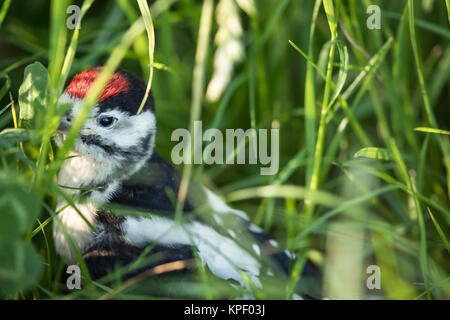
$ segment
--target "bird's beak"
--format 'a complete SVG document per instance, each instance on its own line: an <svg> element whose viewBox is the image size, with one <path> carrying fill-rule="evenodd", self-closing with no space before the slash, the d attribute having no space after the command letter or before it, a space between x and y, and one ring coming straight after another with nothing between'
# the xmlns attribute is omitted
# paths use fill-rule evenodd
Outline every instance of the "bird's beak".
<svg viewBox="0 0 450 320"><path fill-rule="evenodd" d="M61 120L61 121L57 130L58 133L68 133L66 132L70 129L72 122L72 115L70 111L68 111L63 117Z"/></svg>

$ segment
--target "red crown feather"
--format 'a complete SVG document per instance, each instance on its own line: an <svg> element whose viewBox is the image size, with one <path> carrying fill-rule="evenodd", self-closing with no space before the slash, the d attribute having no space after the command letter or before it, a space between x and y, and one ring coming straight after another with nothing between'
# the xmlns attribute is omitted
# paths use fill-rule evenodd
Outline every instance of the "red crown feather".
<svg viewBox="0 0 450 320"><path fill-rule="evenodd" d="M103 68L101 66L100 68L88 69L79 74L75 75L75 76L67 88L65 92L71 96L83 99L86 95L92 84L99 74ZM104 91L99 100L101 102L110 97L121 93L125 93L129 91L130 84L127 78L118 72L116 72L110 76L110 80L106 86Z"/></svg>

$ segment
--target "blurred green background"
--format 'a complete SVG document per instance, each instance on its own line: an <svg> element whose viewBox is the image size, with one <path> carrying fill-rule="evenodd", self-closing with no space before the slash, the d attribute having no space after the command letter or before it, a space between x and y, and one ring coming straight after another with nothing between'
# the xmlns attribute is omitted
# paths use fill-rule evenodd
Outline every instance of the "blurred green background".
<svg viewBox="0 0 450 320"><path fill-rule="evenodd" d="M280 170L275 176L260 176L258 165L195 165L194 178L218 192L233 205L248 212L255 222L295 252L314 261L325 278L321 293L331 298L448 299L450 295L448 230L450 218L449 166L445 167L444 156L450 154L448 133L415 132L416 126L450 130L450 38L448 1L426 0L396 1L332 0L339 19L331 77L327 82L320 75L328 72L330 44L330 24L321 1L307 0L216 0L206 61L205 94L213 75L224 78L224 91L217 100L203 99L201 116L204 128L280 128ZM75 294L66 292L62 278L64 264L52 249L50 209L54 208L56 196L53 189L38 185L28 190L35 173L25 161L37 162L41 138L23 143L0 134L0 248L0 289L7 298L52 298L67 295L95 298L103 293L99 287ZM169 160L174 143L169 139L173 130L190 126L194 62L203 0L149 1L155 29L155 68L152 89L155 99L158 125L156 150ZM48 67L51 51L51 0L4 1L0 22L0 131L14 126L10 91L15 102L15 111L19 116L18 93L27 65L37 61ZM104 64L128 28L141 14L135 1L94 1L82 22L78 46L68 79L85 69ZM149 56L146 34L142 33L127 52L120 66L146 80L149 73ZM343 89L320 125L325 91L335 92L330 80ZM381 8L381 29L371 30L366 26L368 6L374 4ZM381 272L381 290L367 290L368 265L379 265ZM265 185L272 185L273 194L253 197L250 191ZM319 127L324 128L320 158L316 151ZM317 172L318 185L307 193L311 178ZM298 189L283 189L282 185L294 185ZM410 13L410 3L414 3L413 22ZM219 51L221 64L213 63ZM302 269L302 263L293 261L295 268ZM73 31L67 30L67 46ZM377 72L362 73L365 67ZM315 5L319 10L315 19L313 13ZM19 249L11 251L11 242ZM428 103L433 116L426 112ZM299 50L309 56L309 63ZM261 297L270 298L270 291Z"/></svg>

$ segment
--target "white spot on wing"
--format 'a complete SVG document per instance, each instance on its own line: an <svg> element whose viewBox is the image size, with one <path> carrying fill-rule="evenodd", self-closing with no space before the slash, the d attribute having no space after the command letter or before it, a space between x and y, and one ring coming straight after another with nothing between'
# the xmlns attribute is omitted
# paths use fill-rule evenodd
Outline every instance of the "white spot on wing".
<svg viewBox="0 0 450 320"><path fill-rule="evenodd" d="M294 256L289 250L286 250L284 251L287 256L291 259L295 258L295 254Z"/></svg>
<svg viewBox="0 0 450 320"><path fill-rule="evenodd" d="M264 231L263 229L259 227L254 224L250 224L249 229L251 232L258 233L263 233Z"/></svg>
<svg viewBox="0 0 450 320"><path fill-rule="evenodd" d="M234 214L240 217L245 220L249 220L249 219L246 213L240 210L237 210L230 207L221 199L215 194L213 192L206 188L203 189L205 190L208 200L208 202L211 207L215 212L224 213L229 213Z"/></svg>
<svg viewBox="0 0 450 320"><path fill-rule="evenodd" d="M231 237L236 238L236 234L233 230L229 229L227 230L228 234L230 234Z"/></svg>
<svg viewBox="0 0 450 320"><path fill-rule="evenodd" d="M302 297L299 295L295 293L293 293L292 298L292 300L304 300L303 297Z"/></svg>
<svg viewBox="0 0 450 320"><path fill-rule="evenodd" d="M271 239L270 241L269 239L269 244L272 246L276 248L278 248L279 244L278 243L276 240Z"/></svg>
<svg viewBox="0 0 450 320"><path fill-rule="evenodd" d="M222 225L223 225L223 221L222 220L217 214L213 214L214 220L215 220L217 224Z"/></svg>
<svg viewBox="0 0 450 320"><path fill-rule="evenodd" d="M258 245L257 244L253 244L252 247L256 254L259 256L261 252L260 253L260 249Z"/></svg>

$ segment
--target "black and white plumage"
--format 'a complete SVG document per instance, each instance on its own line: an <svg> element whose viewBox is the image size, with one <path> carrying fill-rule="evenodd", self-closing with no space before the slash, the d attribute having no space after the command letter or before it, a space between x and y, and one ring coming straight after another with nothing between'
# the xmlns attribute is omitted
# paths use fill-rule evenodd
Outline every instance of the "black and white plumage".
<svg viewBox="0 0 450 320"><path fill-rule="evenodd" d="M153 98L151 94L141 113L136 115L145 91L145 83L126 71L120 70L113 74L99 101L93 108L60 171L58 181L64 191L75 199L76 209L67 205L65 200L59 199L57 209L61 211L57 218L65 227L83 256L93 278L103 277L117 265L125 265L134 261L148 245L154 245L149 254L158 254L162 263L177 261L193 261L195 252L209 271L217 277L248 288L248 280L256 287L262 286L261 278L288 274L290 254L260 229L249 221L247 214L230 207L209 189L191 182L188 195L184 206L182 223L175 222L175 200L182 175L154 151L156 124ZM62 120L55 138L56 143L61 145L73 119L81 109L85 95L101 69L89 69L75 76L60 98L59 103L70 104L71 108ZM58 223L54 223L54 235L56 250L70 263L76 263L69 241ZM94 233L80 215L77 210L97 229L98 234ZM190 273L190 264L185 268L174 273ZM143 211L146 216L135 216L132 211ZM157 263L146 265L144 269L153 268ZM128 209L130 214L122 214Z"/></svg>

